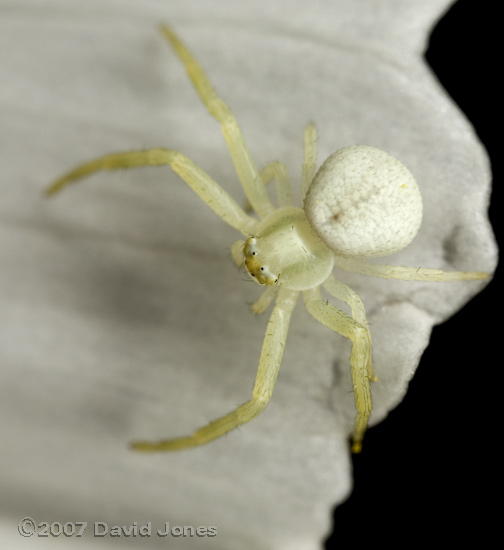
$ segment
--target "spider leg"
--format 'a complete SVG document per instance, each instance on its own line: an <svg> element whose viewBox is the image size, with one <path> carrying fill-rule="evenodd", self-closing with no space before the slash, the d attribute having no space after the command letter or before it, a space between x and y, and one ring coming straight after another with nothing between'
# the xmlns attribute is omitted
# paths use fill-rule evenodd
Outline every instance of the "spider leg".
<svg viewBox="0 0 504 550"><path fill-rule="evenodd" d="M283 163L277 162L270 162L261 172L261 178L266 186L270 181L275 180L276 189L277 203L279 208L285 207L293 205L291 187L286 167ZM306 194L315 174L317 155L317 148L316 144L318 138L316 128L314 124L310 123L306 128L304 132L304 155L302 167L301 190L301 201L303 201ZM245 211L249 211L251 207L249 202L244 207Z"/></svg>
<svg viewBox="0 0 504 550"><path fill-rule="evenodd" d="M285 289L281 289L276 304L269 321L263 345L256 379L251 399L233 411L224 416L197 430L190 436L154 442L138 441L134 442L130 445L134 450L146 452L169 451L179 450L204 444L221 436L256 417L267 405L272 395L279 370L287 336L291 314L295 306L299 292Z"/></svg>
<svg viewBox="0 0 504 550"><path fill-rule="evenodd" d="M446 271L437 269L425 268L416 268L397 266L373 264L361 259L352 259L335 256L335 265L340 268L348 271L369 276L391 279L409 280L434 282L476 280L485 279L490 277L490 273L480 272Z"/></svg>
<svg viewBox="0 0 504 550"><path fill-rule="evenodd" d="M330 304L322 300L319 287L303 292L304 301L309 312L314 318L332 330L352 340L352 350L350 359L354 393L357 412L353 436L352 452L357 453L361 451L362 442L372 408L369 374L368 369L371 353L371 342L368 328Z"/></svg>
<svg viewBox="0 0 504 550"><path fill-rule="evenodd" d="M267 164L260 174L262 180L265 186L272 181L275 181L275 188L278 208L286 207L293 205L292 195L290 182L286 166L282 162L274 161ZM248 200L244 203L244 209L247 213L252 210L252 206Z"/></svg>
<svg viewBox="0 0 504 550"><path fill-rule="evenodd" d="M234 115L229 107L217 94L201 66L173 31L168 26L162 26L161 31L183 63L190 79L201 99L211 115L221 124L222 131L238 176L247 197L261 219L274 210L274 208L269 199L257 168L253 160L243 135Z"/></svg>
<svg viewBox="0 0 504 550"><path fill-rule="evenodd" d="M258 300L251 305L251 311L255 314L260 314L264 312L268 308L272 301L278 291L279 287L275 285L270 285L261 295Z"/></svg>
<svg viewBox="0 0 504 550"><path fill-rule="evenodd" d="M304 155L302 167L301 188L301 201L303 202L309 187L315 174L317 157L317 141L318 137L315 125L311 122L306 128L304 132Z"/></svg>
<svg viewBox="0 0 504 550"><path fill-rule="evenodd" d="M292 206L293 202L290 182L286 166L282 162L274 161L267 164L260 174L262 181L266 187L271 181L275 181L275 188L278 208ZM253 209L251 203L247 200L243 207L246 212L249 212Z"/></svg>
<svg viewBox="0 0 504 550"><path fill-rule="evenodd" d="M245 260L243 252L243 248L246 242L242 240L237 240L239 241L234 242L231 248L231 254L234 264L238 267L242 267L244 264L244 260Z"/></svg>
<svg viewBox="0 0 504 550"><path fill-rule="evenodd" d="M269 163L261 172L261 178L266 186L270 181L274 180L275 182L276 195L278 208L288 207L293 205L292 195L290 182L286 166L283 163L276 161Z"/></svg>
<svg viewBox="0 0 504 550"><path fill-rule="evenodd" d="M352 317L361 325L369 332L367 336L371 347L372 341L364 306L358 294L345 284L337 280L332 273L322 286L334 297L348 304L351 308ZM377 378L374 376L372 362L372 355L370 352L368 366L368 376L371 381L377 381Z"/></svg>
<svg viewBox="0 0 504 550"><path fill-rule="evenodd" d="M255 219L247 215L236 202L215 181L193 162L183 154L173 150L158 148L148 150L127 152L107 155L78 166L52 183L46 190L47 195L53 195L68 185L82 178L90 175L98 171L126 169L147 166L157 166L168 165L196 192L198 196L226 222L246 235L253 234L257 223Z"/></svg>

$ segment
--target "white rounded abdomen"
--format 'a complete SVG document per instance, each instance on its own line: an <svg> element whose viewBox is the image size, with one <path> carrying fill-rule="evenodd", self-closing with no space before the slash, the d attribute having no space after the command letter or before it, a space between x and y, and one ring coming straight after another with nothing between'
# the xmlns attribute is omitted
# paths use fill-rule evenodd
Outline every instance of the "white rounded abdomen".
<svg viewBox="0 0 504 550"><path fill-rule="evenodd" d="M379 149L368 146L352 146L340 150L331 155L323 164L315 176L304 201L304 208L308 219L314 230L336 254L348 257L376 257L388 255L402 249L410 243L418 232L423 214L422 199L416 181L410 172L398 159Z"/></svg>

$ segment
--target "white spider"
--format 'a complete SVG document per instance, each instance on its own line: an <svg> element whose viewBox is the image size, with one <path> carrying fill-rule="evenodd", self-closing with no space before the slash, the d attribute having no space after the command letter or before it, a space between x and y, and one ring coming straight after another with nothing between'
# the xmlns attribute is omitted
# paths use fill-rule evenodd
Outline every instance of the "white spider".
<svg viewBox="0 0 504 550"><path fill-rule="evenodd" d="M311 123L305 130L301 185L304 209L292 206L291 189L285 165L277 162L271 163L259 174L236 120L228 106L216 93L200 65L169 27L162 27L162 32L184 64L192 83L209 112L220 124L238 176L249 202L259 219L250 216L209 176L182 153L164 148L111 154L79 166L54 182L47 190L48 194L56 193L67 184L100 170L115 170L151 165L169 165L223 220L247 237L233 244L231 250L234 261L239 267L244 264L251 278L267 288L252 308L253 313L263 313L276 296L276 302L267 328L251 399L230 413L197 430L190 436L154 442L133 442L131 448L141 451L171 451L204 444L255 418L266 406L271 398L281 362L292 312L301 291L307 309L314 318L334 331L350 339L352 343L350 362L357 413L353 437L352 452L359 452L372 407L369 381L374 380L371 354L372 342L363 304L355 292L332 275L333 266L356 273L379 277L409 280L436 281L470 280L487 278L488 274L480 272L444 272L440 270L370 264L365 258L385 256L402 249L410 243L419 229L422 217L422 202L420 192L412 175L396 158L376 148L364 146L347 147L331 155L316 173L316 129ZM320 285L335 298L349 304L351 317L320 298ZM274 208L266 192L265 183L275 180L278 208Z"/></svg>

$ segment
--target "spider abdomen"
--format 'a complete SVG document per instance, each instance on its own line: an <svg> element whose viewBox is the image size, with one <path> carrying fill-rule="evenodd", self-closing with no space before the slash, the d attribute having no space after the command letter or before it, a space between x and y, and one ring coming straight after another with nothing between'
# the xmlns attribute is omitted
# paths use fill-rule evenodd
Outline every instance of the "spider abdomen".
<svg viewBox="0 0 504 550"><path fill-rule="evenodd" d="M305 198L304 206L307 217L315 231L336 254L348 257L376 257L388 255L402 249L411 242L419 230L423 213L422 200L416 181L409 171L398 159L379 149L368 146L353 146L339 150L327 159L316 174Z"/></svg>

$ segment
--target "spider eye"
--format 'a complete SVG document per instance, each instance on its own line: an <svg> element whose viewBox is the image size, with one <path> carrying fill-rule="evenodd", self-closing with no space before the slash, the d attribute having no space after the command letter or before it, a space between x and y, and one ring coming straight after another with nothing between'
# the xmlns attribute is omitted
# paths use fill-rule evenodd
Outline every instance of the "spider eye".
<svg viewBox="0 0 504 550"><path fill-rule="evenodd" d="M264 267L259 268L262 270L260 271L264 271Z"/></svg>

